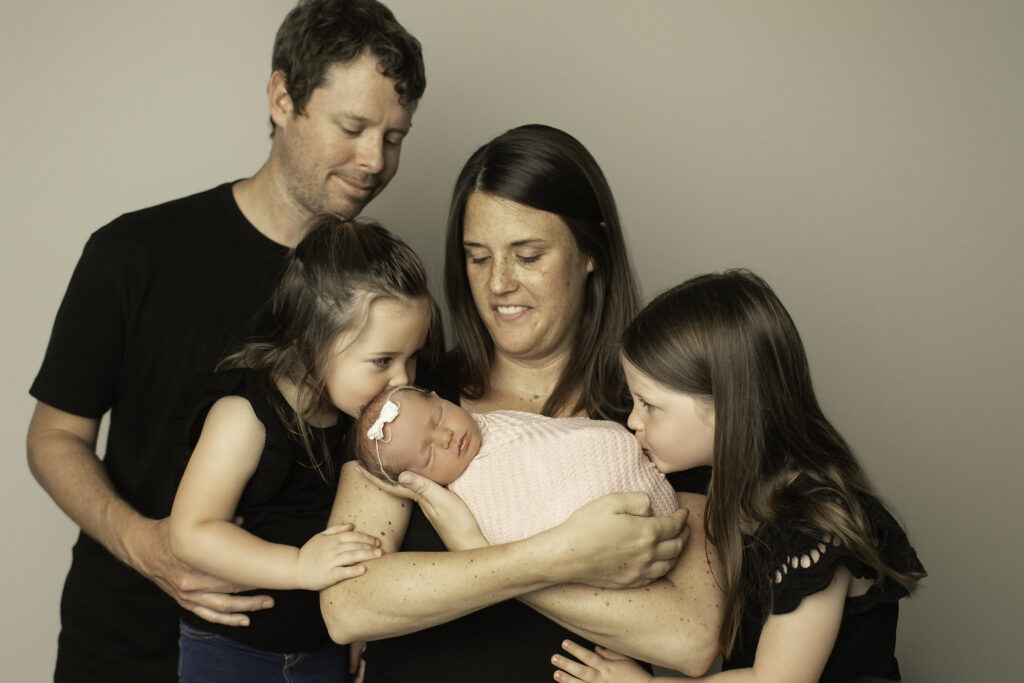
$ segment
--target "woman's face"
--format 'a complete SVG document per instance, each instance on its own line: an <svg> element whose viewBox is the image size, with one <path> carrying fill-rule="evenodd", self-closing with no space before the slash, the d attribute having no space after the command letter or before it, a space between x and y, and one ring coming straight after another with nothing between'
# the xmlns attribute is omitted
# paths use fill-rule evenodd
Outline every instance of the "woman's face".
<svg viewBox="0 0 1024 683"><path fill-rule="evenodd" d="M587 276L593 269L592 261L581 253L566 223L557 215L476 191L467 199L463 228L463 241L469 285L478 312L494 343L497 352L515 360L547 360L569 352L582 312Z"/></svg>

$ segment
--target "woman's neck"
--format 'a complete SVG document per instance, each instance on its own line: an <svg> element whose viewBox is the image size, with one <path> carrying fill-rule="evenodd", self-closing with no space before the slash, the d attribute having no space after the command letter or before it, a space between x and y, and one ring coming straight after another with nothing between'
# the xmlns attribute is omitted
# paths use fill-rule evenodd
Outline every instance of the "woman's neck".
<svg viewBox="0 0 1024 683"><path fill-rule="evenodd" d="M535 413L540 413L556 387L568 362L568 355L561 355L541 361L523 361L496 354L491 370L489 388L486 394L479 399L472 401L463 400L463 406L480 413L492 410L516 410ZM556 413L560 416L569 416L564 406ZM570 408L575 405L576 396L572 396L568 403Z"/></svg>

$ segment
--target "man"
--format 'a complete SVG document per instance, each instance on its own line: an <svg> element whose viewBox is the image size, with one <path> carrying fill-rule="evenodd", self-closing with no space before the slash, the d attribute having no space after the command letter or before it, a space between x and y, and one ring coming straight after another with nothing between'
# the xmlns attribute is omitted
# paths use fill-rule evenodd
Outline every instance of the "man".
<svg viewBox="0 0 1024 683"><path fill-rule="evenodd" d="M276 36L268 95L273 141L268 160L253 177L123 216L91 235L59 309L43 365L30 391L38 401L28 432L28 461L33 474L55 501L82 528L62 597L62 622L55 681L177 681L178 604L210 621L246 627L247 612L272 606L266 596L232 595L240 589L183 565L168 550L167 519L176 484L175 464L163 456L162 444L179 397L195 373L212 369L219 358L244 335L245 325L275 286L286 250L301 241L307 219L318 211L334 211L353 218L385 187L397 170L402 141L426 82L419 44L377 0L304 0L287 15ZM106 410L112 411L107 450L102 462L94 450L100 421Z"/></svg>

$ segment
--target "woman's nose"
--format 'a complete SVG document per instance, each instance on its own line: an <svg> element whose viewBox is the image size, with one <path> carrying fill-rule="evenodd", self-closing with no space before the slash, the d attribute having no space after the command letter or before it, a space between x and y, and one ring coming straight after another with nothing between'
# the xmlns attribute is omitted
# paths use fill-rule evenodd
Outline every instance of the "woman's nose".
<svg viewBox="0 0 1024 683"><path fill-rule="evenodd" d="M503 260L494 262L490 272L489 283L490 290L494 294L502 294L514 290L516 286L516 281L514 276L512 264L507 260Z"/></svg>

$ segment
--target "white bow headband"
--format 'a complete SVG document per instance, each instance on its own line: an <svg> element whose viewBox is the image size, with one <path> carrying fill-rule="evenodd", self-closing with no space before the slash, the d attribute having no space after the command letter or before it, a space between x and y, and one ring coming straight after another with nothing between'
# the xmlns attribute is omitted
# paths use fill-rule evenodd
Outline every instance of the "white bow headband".
<svg viewBox="0 0 1024 683"><path fill-rule="evenodd" d="M400 403L394 402L390 399L397 391L416 388L410 385L404 385L395 388L388 394L377 418L367 431L367 437L374 442L376 454L381 472L391 484L397 484L388 473L384 467L380 453L379 446L380 442L389 443L391 439L390 431L386 440L384 436L384 427L394 421L400 412Z"/></svg>

